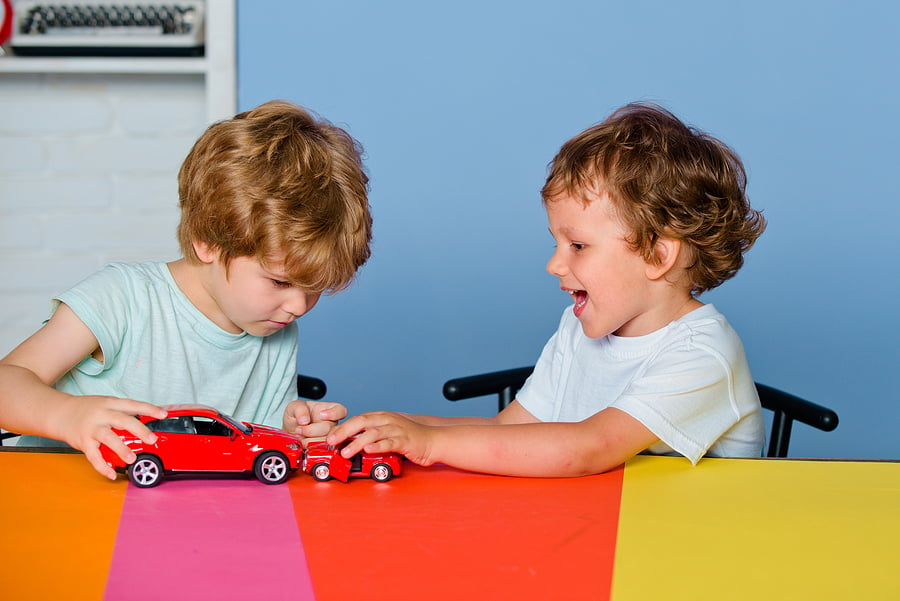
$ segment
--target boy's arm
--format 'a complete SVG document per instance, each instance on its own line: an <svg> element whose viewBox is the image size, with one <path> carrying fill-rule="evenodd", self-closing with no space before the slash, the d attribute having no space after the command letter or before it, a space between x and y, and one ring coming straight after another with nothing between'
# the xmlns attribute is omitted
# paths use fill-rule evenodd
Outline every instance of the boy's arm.
<svg viewBox="0 0 900 601"><path fill-rule="evenodd" d="M327 440L333 444L359 431L357 439L348 444L342 454L349 457L363 449L367 452L396 452L421 465L441 463L466 470L514 476L551 477L570 477L601 473L613 468L652 445L658 438L638 421L620 410L608 408L583 421L574 423L547 423L543 422L511 423L496 420L462 425L441 425L418 423L416 418L393 413L372 413L355 416L336 428Z"/></svg>
<svg viewBox="0 0 900 601"><path fill-rule="evenodd" d="M97 396L76 397L51 388L60 377L98 349L98 344L92 333L67 305L61 304L48 322L39 330L0 361L0 426L14 432L44 436L64 441L83 452L97 471L111 478L115 478L115 471L104 462L98 448L104 443L129 463L134 460L133 454L110 429L115 428L127 430L151 445L156 436L133 416L139 414L165 417L165 411L153 405L128 399Z"/></svg>
<svg viewBox="0 0 900 601"><path fill-rule="evenodd" d="M418 415L402 414L417 423L428 426L475 425L519 424L524 423L535 423L539 421L532 414L519 404L518 400L514 400L508 406L498 413L490 417L463 416L457 417L449 417L426 415Z"/></svg>

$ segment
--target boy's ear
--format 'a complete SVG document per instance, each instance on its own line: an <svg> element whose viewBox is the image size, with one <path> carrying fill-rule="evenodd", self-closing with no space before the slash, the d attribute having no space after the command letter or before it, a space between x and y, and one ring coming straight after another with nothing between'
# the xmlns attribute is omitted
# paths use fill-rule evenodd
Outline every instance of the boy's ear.
<svg viewBox="0 0 900 601"><path fill-rule="evenodd" d="M646 274L649 279L653 280L657 280L667 275L677 263L682 249L681 241L673 238L659 237L654 245L652 255L649 261L646 262Z"/></svg>
<svg viewBox="0 0 900 601"><path fill-rule="evenodd" d="M210 264L216 261L219 256L219 252L217 248L205 242L199 241L194 241L192 244L197 257L204 263Z"/></svg>

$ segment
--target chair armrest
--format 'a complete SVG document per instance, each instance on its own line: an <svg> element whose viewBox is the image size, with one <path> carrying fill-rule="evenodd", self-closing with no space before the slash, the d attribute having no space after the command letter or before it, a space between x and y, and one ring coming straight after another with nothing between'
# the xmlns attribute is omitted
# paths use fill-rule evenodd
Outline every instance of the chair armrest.
<svg viewBox="0 0 900 601"><path fill-rule="evenodd" d="M838 425L838 417L837 413L828 408L795 396L775 388L762 384L756 383L757 388L760 392L760 400L763 407L776 412L782 411L788 417L793 420L799 421L823 431L833 431Z"/></svg>
<svg viewBox="0 0 900 601"><path fill-rule="evenodd" d="M319 400L325 396L327 389L325 382L317 378L298 374L297 379L297 388L298 396L304 398L312 400Z"/></svg>
<svg viewBox="0 0 900 601"><path fill-rule="evenodd" d="M529 366L457 378L449 380L443 385L443 396L450 401L455 401L500 393L507 388L520 389L533 370L533 366Z"/></svg>

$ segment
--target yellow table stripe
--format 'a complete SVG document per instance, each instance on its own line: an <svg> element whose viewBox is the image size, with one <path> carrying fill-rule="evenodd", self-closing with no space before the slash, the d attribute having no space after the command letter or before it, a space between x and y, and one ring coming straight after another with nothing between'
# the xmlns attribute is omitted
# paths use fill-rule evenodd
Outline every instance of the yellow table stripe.
<svg viewBox="0 0 900 601"><path fill-rule="evenodd" d="M704 459L694 468L683 458L650 461L639 456L626 465L612 591L613 601L656 599L676 600L723 599L733 600L786 599L795 600L900 599L900 463L876 462L829 463L812 461ZM865 495L856 495L857 489L868 489Z"/></svg>

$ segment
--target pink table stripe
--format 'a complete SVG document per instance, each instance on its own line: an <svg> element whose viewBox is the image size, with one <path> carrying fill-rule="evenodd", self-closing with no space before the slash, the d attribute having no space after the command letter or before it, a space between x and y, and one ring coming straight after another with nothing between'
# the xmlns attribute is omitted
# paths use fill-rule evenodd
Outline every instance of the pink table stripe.
<svg viewBox="0 0 900 601"><path fill-rule="evenodd" d="M290 495L287 485L265 485L253 480L222 480L172 479L150 489L139 489L129 484L123 508L104 597L106 601L179 600L213 599L219 601L257 599L302 601L315 599ZM252 553L260 540L266 540L265 553Z"/></svg>

